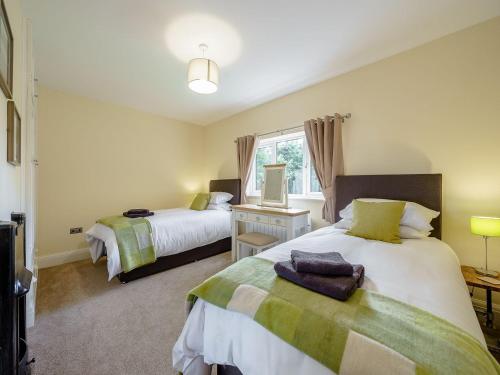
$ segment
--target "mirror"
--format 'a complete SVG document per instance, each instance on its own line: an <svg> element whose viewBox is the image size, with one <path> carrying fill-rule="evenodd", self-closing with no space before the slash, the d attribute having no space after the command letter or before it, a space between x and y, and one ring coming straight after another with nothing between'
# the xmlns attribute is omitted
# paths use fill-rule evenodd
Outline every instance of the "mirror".
<svg viewBox="0 0 500 375"><path fill-rule="evenodd" d="M261 191L261 206L282 207L288 208L288 197L286 171L286 164L276 164L272 165L264 165L264 179Z"/></svg>

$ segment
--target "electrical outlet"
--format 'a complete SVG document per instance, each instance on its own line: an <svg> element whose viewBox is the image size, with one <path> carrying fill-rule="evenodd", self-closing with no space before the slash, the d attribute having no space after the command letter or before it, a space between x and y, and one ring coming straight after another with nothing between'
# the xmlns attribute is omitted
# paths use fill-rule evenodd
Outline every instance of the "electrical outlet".
<svg viewBox="0 0 500 375"><path fill-rule="evenodd" d="M75 228L70 228L70 234L75 234L82 233L83 228L81 227L73 227Z"/></svg>

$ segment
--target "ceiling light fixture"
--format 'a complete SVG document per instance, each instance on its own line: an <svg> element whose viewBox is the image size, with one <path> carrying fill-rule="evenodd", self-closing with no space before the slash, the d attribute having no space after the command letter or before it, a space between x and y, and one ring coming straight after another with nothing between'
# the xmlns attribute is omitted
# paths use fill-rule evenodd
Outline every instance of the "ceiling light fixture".
<svg viewBox="0 0 500 375"><path fill-rule="evenodd" d="M216 63L209 59L205 58L205 52L208 47L206 44L200 44L199 47L202 52L202 58L195 58L190 61L188 67L188 87L193 91L202 94L210 94L216 92L218 88L219 78L219 69Z"/></svg>

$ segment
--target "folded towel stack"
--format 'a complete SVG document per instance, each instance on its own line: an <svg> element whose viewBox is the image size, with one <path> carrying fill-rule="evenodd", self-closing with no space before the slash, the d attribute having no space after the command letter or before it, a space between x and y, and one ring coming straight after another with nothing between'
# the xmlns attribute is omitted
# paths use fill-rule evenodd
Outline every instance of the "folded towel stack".
<svg viewBox="0 0 500 375"><path fill-rule="evenodd" d="M353 265L345 261L341 255L337 252L323 253L312 253L295 250L291 251L291 261L277 262L274 267L277 274L282 277L290 281L306 288L342 301L347 300L364 281L364 267L361 265Z"/></svg>
<svg viewBox="0 0 500 375"><path fill-rule="evenodd" d="M339 276L352 276L353 272L353 266L343 259L342 255L337 252L319 253L313 253L296 250L291 250L291 260L295 270L298 272L302 272L326 275Z"/></svg>
<svg viewBox="0 0 500 375"><path fill-rule="evenodd" d="M145 217L154 215L154 212L152 212L148 209L131 209L123 213L123 216L131 218Z"/></svg>

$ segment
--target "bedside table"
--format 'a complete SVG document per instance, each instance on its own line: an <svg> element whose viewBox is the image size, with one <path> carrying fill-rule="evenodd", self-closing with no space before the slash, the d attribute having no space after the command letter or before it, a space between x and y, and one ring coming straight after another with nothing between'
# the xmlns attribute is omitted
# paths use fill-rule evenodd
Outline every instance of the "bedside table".
<svg viewBox="0 0 500 375"><path fill-rule="evenodd" d="M491 284L477 278L478 275L475 272L474 267L466 266L461 266L462 273L467 285L477 288L485 289L486 293L486 320L483 324L478 317L481 328L485 337L488 349L497 360L500 361L500 330L494 327L494 317L492 305L492 291L500 292L500 285ZM484 316L484 311L478 311L475 309L477 314ZM474 293L470 293L471 297Z"/></svg>
<svg viewBox="0 0 500 375"><path fill-rule="evenodd" d="M500 292L500 284L498 285L492 284L477 278L478 275L475 272L474 267L466 266L461 266L462 273L467 285L474 287L480 288L486 290L486 328L493 328L493 320L492 297L492 291ZM496 277L499 281L500 278Z"/></svg>

